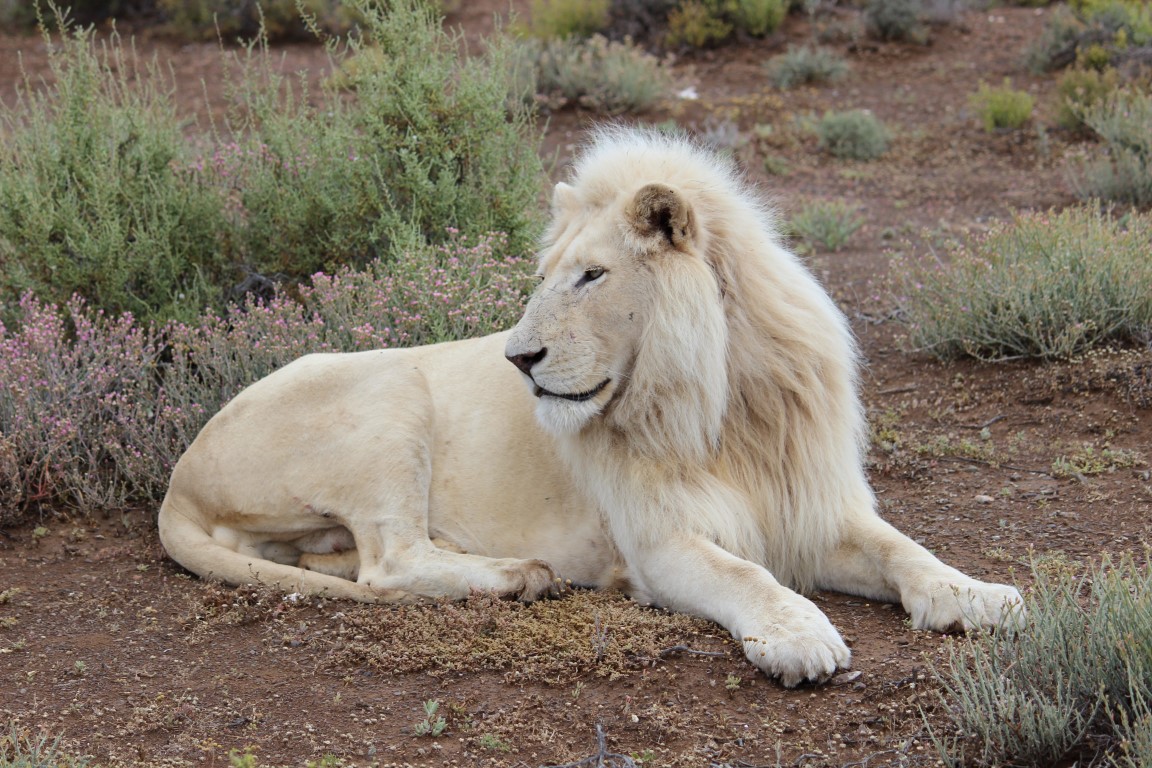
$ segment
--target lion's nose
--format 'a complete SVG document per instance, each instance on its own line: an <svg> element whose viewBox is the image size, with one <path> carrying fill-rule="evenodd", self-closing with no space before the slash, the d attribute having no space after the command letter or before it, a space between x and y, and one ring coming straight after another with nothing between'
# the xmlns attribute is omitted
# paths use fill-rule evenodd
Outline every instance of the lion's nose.
<svg viewBox="0 0 1152 768"><path fill-rule="evenodd" d="M534 365L544 359L547 353L547 348L545 347L535 352L529 352L511 355L507 355L506 358L525 374L531 376L531 370Z"/></svg>

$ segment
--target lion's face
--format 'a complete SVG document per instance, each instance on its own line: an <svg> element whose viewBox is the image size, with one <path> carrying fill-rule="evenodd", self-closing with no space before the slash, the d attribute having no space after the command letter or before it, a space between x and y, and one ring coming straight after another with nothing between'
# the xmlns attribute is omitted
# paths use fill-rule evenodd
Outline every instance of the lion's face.
<svg viewBox="0 0 1152 768"><path fill-rule="evenodd" d="M506 356L521 370L533 394L538 398L537 417L544 427L557 435L575 432L604 410L627 382L647 318L643 260L626 246L621 213L580 207L571 188L561 185L557 190L549 243L542 252L537 271L539 283L507 345Z"/></svg>

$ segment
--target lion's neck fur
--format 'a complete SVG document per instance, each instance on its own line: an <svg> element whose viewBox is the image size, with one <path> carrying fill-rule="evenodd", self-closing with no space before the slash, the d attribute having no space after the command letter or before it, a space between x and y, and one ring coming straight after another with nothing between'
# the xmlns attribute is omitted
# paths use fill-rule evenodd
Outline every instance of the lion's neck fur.
<svg viewBox="0 0 1152 768"><path fill-rule="evenodd" d="M736 554L766 565L780 581L800 589L811 588L815 565L839 537L840 522L848 515L871 511L873 499L861 466L866 426L856 390L856 349L845 319L807 269L777 242L770 216L734 172L684 141L646 134L607 133L577 167L576 177L586 196L628 194L632 182L656 181L676 185L689 199L699 223L698 258L683 254L662 255L652 265L655 309L626 389L605 415L560 446L602 506L623 549L674 530L697 530Z"/></svg>

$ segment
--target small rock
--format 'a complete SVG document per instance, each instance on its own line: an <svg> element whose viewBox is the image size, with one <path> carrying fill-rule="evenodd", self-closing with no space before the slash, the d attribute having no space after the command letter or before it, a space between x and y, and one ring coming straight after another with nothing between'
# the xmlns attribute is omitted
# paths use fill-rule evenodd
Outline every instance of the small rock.
<svg viewBox="0 0 1152 768"><path fill-rule="evenodd" d="M990 504L995 500L991 496L984 494L979 494L974 497L974 502L981 504Z"/></svg>
<svg viewBox="0 0 1152 768"><path fill-rule="evenodd" d="M843 685L854 682L862 676L862 671L849 671L833 676L830 681L831 685L836 686Z"/></svg>

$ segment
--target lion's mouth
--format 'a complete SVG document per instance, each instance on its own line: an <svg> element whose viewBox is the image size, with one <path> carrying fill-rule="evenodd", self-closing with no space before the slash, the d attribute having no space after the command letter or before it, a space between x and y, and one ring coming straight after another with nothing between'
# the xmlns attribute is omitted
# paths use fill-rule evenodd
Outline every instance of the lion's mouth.
<svg viewBox="0 0 1152 768"><path fill-rule="evenodd" d="M612 379L607 378L592 389L585 392L569 394L559 393L549 391L537 385L535 388L535 395L537 398L546 396L558 398L576 402L583 402L592 399L606 388Z"/></svg>

